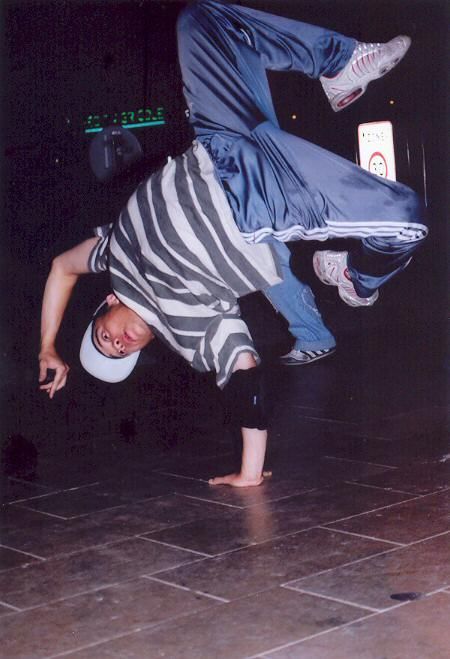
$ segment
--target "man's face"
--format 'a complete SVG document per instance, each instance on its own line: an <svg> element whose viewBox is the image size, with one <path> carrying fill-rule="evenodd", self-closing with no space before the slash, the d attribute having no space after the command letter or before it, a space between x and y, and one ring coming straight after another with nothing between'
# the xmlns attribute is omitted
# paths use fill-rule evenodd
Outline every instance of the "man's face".
<svg viewBox="0 0 450 659"><path fill-rule="evenodd" d="M94 324L93 335L93 341L96 347L107 357L124 357L140 350L147 345L154 336L148 325L133 311L115 298L113 304L108 300L109 309L106 313L97 318Z"/></svg>

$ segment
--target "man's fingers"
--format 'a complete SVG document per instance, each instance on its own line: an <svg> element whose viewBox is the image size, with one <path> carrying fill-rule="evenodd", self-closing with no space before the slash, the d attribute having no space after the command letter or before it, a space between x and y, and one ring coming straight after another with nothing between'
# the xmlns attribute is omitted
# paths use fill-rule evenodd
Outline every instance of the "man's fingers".
<svg viewBox="0 0 450 659"><path fill-rule="evenodd" d="M40 363L39 370L39 382L43 382L46 378L47 372L47 364L45 361L41 361Z"/></svg>
<svg viewBox="0 0 450 659"><path fill-rule="evenodd" d="M47 368L46 371L45 377L42 379L40 379L41 384L45 385L47 384L51 384L54 380L57 372L55 368Z"/></svg>
<svg viewBox="0 0 450 659"><path fill-rule="evenodd" d="M69 367L65 365L64 367L60 367L56 369L56 373L52 383L51 384L50 393L49 391L50 398L53 398L54 394L59 390L65 386L67 380L67 376L69 369Z"/></svg>
<svg viewBox="0 0 450 659"><path fill-rule="evenodd" d="M67 372L62 374L62 377L55 377L50 390L49 395L51 399L53 398L54 394L65 386L67 379Z"/></svg>
<svg viewBox="0 0 450 659"><path fill-rule="evenodd" d="M67 381L67 375L69 371L69 367L65 364L52 369L48 368L40 369L40 390L45 391L48 393L50 399L52 399L57 391L63 388Z"/></svg>

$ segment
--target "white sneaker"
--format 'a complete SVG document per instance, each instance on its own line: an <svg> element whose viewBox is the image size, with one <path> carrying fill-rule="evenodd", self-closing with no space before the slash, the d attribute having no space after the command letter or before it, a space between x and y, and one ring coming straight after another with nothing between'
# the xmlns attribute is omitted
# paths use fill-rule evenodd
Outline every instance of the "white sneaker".
<svg viewBox="0 0 450 659"><path fill-rule="evenodd" d="M372 306L379 296L379 293L377 289L371 296L366 298L358 296L353 285L347 266L347 258L348 252L336 252L328 250L316 251L313 256L313 264L314 270L317 276L324 284L328 285L337 286L339 295L344 302L349 305L354 307L363 306Z"/></svg>
<svg viewBox="0 0 450 659"><path fill-rule="evenodd" d="M333 77L321 76L320 81L331 105L333 110L337 112L345 108L359 98L365 91L370 82L383 76L398 64L408 50L411 44L411 38L401 35L384 44L376 43L358 43L349 61L342 71Z"/></svg>

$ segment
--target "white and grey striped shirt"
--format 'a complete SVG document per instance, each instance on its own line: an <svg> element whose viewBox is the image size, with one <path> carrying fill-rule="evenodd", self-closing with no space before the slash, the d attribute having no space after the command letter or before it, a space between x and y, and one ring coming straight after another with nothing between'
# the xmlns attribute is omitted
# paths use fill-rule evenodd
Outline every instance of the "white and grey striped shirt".
<svg viewBox="0 0 450 659"><path fill-rule="evenodd" d="M227 383L238 355L248 350L259 359L246 324L241 318L237 298L280 282L278 267L269 244L250 245L244 241L236 226L224 192L215 174L213 164L202 144L195 142L185 154L169 161L164 168L152 175L138 187L116 223L96 228L96 234L101 238L90 255L89 266L94 273L109 270L113 289L118 298L147 322L157 335L199 371L216 371L218 384L221 388Z"/></svg>

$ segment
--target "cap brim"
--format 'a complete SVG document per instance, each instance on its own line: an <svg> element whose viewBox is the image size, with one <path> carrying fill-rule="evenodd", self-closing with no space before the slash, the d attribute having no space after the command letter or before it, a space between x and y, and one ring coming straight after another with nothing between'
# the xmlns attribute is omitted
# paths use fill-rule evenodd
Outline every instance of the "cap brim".
<svg viewBox="0 0 450 659"><path fill-rule="evenodd" d="M80 360L83 367L86 371L96 378L109 383L116 383L122 381L128 377L133 370L140 355L140 351L119 359L113 359L102 355L92 343L92 338L93 320L87 328L82 340L80 351Z"/></svg>

